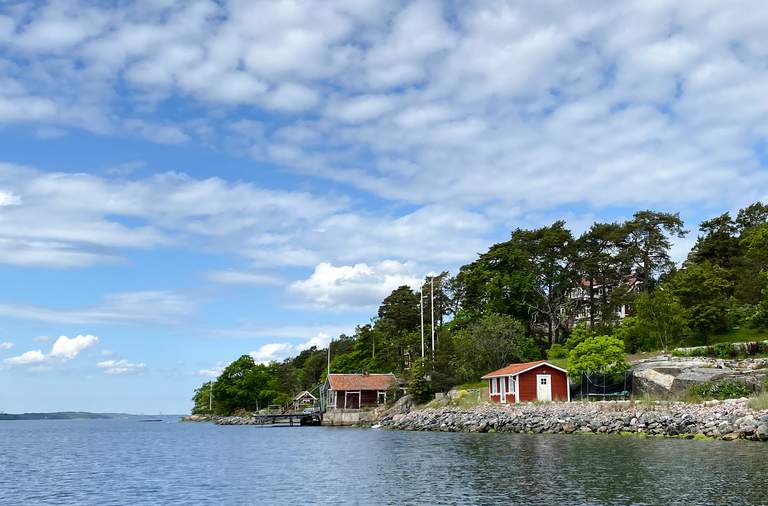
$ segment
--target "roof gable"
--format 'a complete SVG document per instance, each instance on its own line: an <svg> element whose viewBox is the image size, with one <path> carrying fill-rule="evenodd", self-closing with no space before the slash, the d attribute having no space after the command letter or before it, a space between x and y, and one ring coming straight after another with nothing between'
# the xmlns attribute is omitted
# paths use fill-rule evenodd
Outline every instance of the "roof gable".
<svg viewBox="0 0 768 506"><path fill-rule="evenodd" d="M481 379L486 379L503 376L515 376L532 369L545 365L567 374L567 370L558 367L544 360L539 361L510 364L503 368L488 373L481 377Z"/></svg>
<svg viewBox="0 0 768 506"><path fill-rule="evenodd" d="M315 400L317 400L317 399L314 395L309 392L305 390L301 392L294 397L294 400L298 400L304 397L310 397Z"/></svg>

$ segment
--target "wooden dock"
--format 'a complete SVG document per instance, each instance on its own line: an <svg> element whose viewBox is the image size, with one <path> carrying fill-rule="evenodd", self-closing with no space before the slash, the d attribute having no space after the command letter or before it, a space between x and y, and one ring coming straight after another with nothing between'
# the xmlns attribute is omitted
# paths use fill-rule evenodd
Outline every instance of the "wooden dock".
<svg viewBox="0 0 768 506"><path fill-rule="evenodd" d="M253 419L253 425L278 426L319 426L322 422L322 413L281 413L279 414L256 414L252 415Z"/></svg>

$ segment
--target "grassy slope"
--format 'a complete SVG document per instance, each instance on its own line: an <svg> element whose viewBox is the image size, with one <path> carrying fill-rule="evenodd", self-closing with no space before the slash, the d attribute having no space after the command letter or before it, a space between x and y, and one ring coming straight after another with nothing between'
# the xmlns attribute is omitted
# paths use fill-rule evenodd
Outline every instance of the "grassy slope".
<svg viewBox="0 0 768 506"><path fill-rule="evenodd" d="M738 329L734 329L724 334L718 335L710 338L710 344L723 343L730 343L756 341L768 340L768 332L765 330L760 330L748 328L742 328ZM703 345L703 339L701 339L701 344Z"/></svg>

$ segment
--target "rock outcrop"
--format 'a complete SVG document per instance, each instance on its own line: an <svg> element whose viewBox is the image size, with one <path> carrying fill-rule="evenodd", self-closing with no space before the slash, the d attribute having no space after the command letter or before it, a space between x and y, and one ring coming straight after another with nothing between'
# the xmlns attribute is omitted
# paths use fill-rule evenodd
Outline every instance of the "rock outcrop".
<svg viewBox="0 0 768 506"><path fill-rule="evenodd" d="M462 409L449 407L416 411L384 418L380 422L383 428L417 431L543 433L611 433L685 437L708 437L728 440L743 439L768 442L768 411L753 411L746 406L746 399L721 401L710 401L700 404L691 404L676 402L647 403L636 401L622 401L534 404L523 404L511 406L485 405L469 409Z"/></svg>
<svg viewBox="0 0 768 506"><path fill-rule="evenodd" d="M737 380L751 386L754 391L759 391L768 376L768 359L757 359L729 360L699 357L682 357L660 356L635 363L632 368L633 374L633 396L650 395L656 397L671 399L677 399L683 396L691 386L701 383L726 380Z"/></svg>

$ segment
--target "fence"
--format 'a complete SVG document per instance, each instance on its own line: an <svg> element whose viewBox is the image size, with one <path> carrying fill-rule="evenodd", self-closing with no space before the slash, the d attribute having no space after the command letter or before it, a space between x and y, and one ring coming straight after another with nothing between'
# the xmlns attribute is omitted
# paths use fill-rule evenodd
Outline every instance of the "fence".
<svg viewBox="0 0 768 506"><path fill-rule="evenodd" d="M628 399L632 392L633 375L632 370L628 370L623 373L602 375L604 374L582 374L579 379L572 378L571 393L571 399L588 400Z"/></svg>

